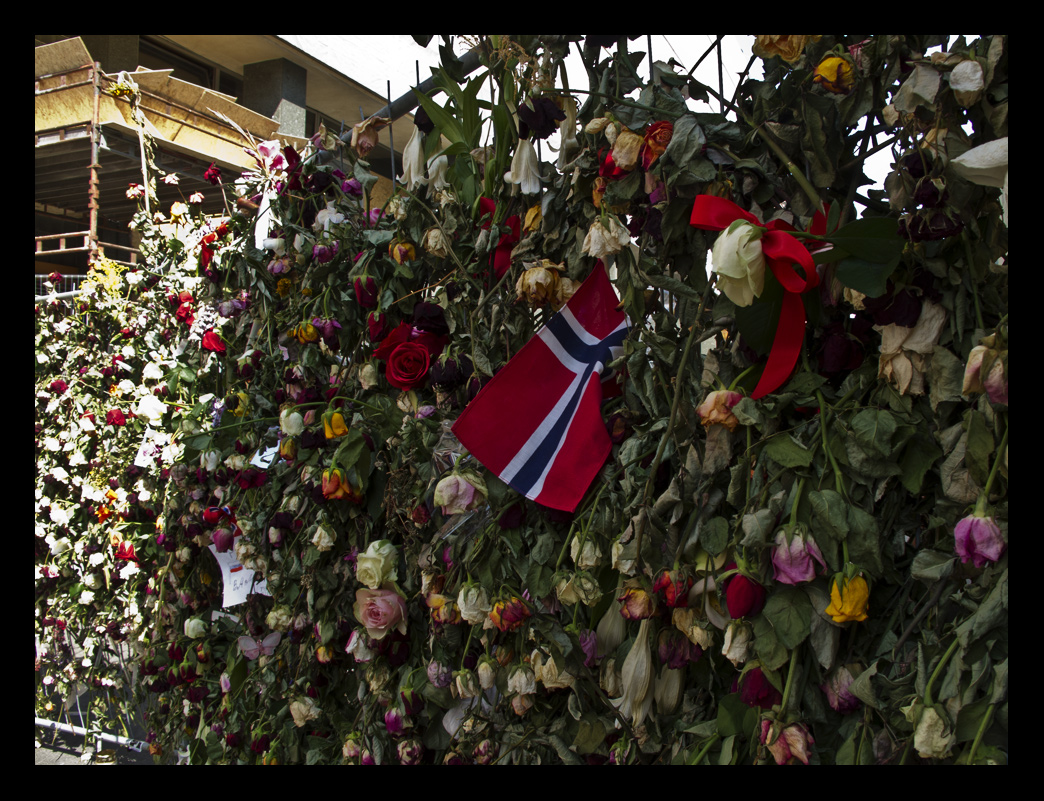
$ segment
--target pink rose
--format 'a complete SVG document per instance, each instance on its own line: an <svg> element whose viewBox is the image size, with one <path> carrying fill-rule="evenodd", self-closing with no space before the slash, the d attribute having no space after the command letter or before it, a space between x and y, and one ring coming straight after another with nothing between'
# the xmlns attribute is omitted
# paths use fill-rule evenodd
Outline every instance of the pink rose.
<svg viewBox="0 0 1044 801"><path fill-rule="evenodd" d="M366 629L370 637L376 640L382 639L393 628L401 634L406 634L406 605L404 599L394 591L382 588L377 590L361 589L357 590L354 611L355 616Z"/></svg>

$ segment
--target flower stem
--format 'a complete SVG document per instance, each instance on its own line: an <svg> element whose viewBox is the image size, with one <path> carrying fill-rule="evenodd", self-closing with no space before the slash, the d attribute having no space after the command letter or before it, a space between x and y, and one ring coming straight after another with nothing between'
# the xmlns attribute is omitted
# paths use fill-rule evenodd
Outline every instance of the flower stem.
<svg viewBox="0 0 1044 801"><path fill-rule="evenodd" d="M935 682L956 650L959 643L959 638L955 638L947 650L943 655L928 681L925 689L924 702L926 707L933 706L932 692Z"/></svg>
<svg viewBox="0 0 1044 801"><path fill-rule="evenodd" d="M1006 449L1010 427L1005 424L1005 429L1000 443L996 451L996 457L983 490L981 498L985 499L988 498L992 484L997 474L999 466L1004 456ZM1006 415L1004 421L1007 425Z"/></svg>
<svg viewBox="0 0 1044 801"><path fill-rule="evenodd" d="M788 674L781 703L780 708L780 712L781 716L785 716L791 694L796 674L796 668L800 646L798 644L791 653L790 664L788 670Z"/></svg>
<svg viewBox="0 0 1044 801"><path fill-rule="evenodd" d="M983 717L967 757L967 764L974 764L975 755L983 737L991 722L994 714L995 704L991 703L988 707L986 713Z"/></svg>
<svg viewBox="0 0 1044 801"><path fill-rule="evenodd" d="M689 763L691 765L698 765L702 760L713 745L717 742L721 735L715 733L704 745L701 749Z"/></svg>

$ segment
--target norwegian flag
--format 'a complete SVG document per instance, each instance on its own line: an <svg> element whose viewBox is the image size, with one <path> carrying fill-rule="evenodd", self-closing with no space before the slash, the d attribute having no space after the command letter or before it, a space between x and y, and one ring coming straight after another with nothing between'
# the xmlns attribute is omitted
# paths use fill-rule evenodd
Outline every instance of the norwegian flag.
<svg viewBox="0 0 1044 801"><path fill-rule="evenodd" d="M487 468L526 497L548 507L573 512L611 450L611 442L600 412L604 383L611 379L607 364L622 353L622 344L627 333L627 319L601 262L562 309L487 384L459 417L452 429L461 443Z"/></svg>

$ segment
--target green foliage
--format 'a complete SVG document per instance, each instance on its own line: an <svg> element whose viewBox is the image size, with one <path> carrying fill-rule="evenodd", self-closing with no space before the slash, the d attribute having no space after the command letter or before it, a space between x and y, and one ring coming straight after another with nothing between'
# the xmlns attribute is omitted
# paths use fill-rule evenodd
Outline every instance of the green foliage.
<svg viewBox="0 0 1044 801"><path fill-rule="evenodd" d="M743 82L731 102L667 63L647 85L645 57L621 37L611 49L584 48L591 94L566 91L560 58L579 36L480 37L483 70L472 77L445 45L433 95L416 97L436 129L422 138L424 159L446 156L446 170L398 190L381 217L371 212L369 164L346 147L342 175L308 151L290 172L262 152L246 193L273 196L265 251L255 248L255 215L244 208L222 221L193 215L172 235L144 212L135 219L147 262L129 277L109 263L95 264L93 286L76 299L36 305L36 552L37 714L59 716L82 683L113 688L93 709L107 727L141 707L158 762L186 753L191 764L415 762L746 764L800 760L820 764L1004 761L1007 745L1007 553L965 554L954 527L973 512L1007 536L1007 233L999 188L970 181L953 160L1006 134L1007 37L951 42L950 56L928 57L932 37L808 37L793 61L764 51L765 80ZM613 450L574 514L553 511L522 497L456 442L451 425L484 381L506 365L601 261L606 264L631 326L616 368L623 391L602 404ZM785 288L770 269L753 303L739 307L714 289L719 267L708 254L720 233L689 224L696 195L723 197L761 220L787 222L818 262L820 285L802 294L805 334L792 374L757 401L749 397L778 338ZM519 146L518 107L543 99L579 109L558 163L541 163L539 196L504 181ZM226 608L214 544L235 524L235 555L255 584L246 601ZM897 157L884 193L860 194L864 157L887 142ZM969 59L983 65L985 88L978 99L958 98L947 81ZM592 253L592 226L630 223L631 246ZM816 73L832 57L851 65L851 82L835 94ZM394 354L411 337L430 359L417 376ZM441 499L462 481L474 490L457 512ZM964 384L965 364L981 356L987 377ZM679 87L724 109L693 112ZM828 205L825 233L812 233L820 203Z"/></svg>

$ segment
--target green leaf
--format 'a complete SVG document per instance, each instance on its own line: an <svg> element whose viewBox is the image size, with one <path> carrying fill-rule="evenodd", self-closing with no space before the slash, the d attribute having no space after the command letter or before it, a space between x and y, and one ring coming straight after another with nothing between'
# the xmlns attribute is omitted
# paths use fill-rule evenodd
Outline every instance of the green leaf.
<svg viewBox="0 0 1044 801"><path fill-rule="evenodd" d="M812 511L811 524L813 533L816 537L825 536L837 541L844 539L848 535L847 505L839 493L833 490L811 491L809 497Z"/></svg>
<svg viewBox="0 0 1044 801"><path fill-rule="evenodd" d="M687 164L698 156L706 140L705 134L693 115L685 115L675 121L671 140L666 149L664 156L679 166Z"/></svg>
<svg viewBox="0 0 1044 801"><path fill-rule="evenodd" d="M461 143L470 146L460 123L451 111L437 104L434 100L419 92L414 87L413 91L421 106L427 113L439 132L447 138L452 144Z"/></svg>
<svg viewBox="0 0 1044 801"><path fill-rule="evenodd" d="M789 653L786 647L780 640L771 622L763 615L758 615L753 622L755 652L763 667L768 670L779 670L787 661Z"/></svg>
<svg viewBox="0 0 1044 801"><path fill-rule="evenodd" d="M844 285L873 298L883 295L887 290L887 281L899 263L899 258L897 257L887 262L883 263L874 262L856 258L846 258L837 265L836 278Z"/></svg>
<svg viewBox="0 0 1044 801"><path fill-rule="evenodd" d="M723 738L735 735L749 736L753 731L757 721L757 710L744 704L738 692L724 696L719 704L716 718L718 735Z"/></svg>
<svg viewBox="0 0 1044 801"><path fill-rule="evenodd" d="M885 217L858 219L825 238L830 242L856 259L882 264L889 263L900 256L905 246L905 241L898 233L897 220Z"/></svg>
<svg viewBox="0 0 1044 801"><path fill-rule="evenodd" d="M867 409L860 412L852 419L851 426L854 440L869 456L878 458L887 459L893 457L893 438L898 426L895 416L886 410Z"/></svg>
<svg viewBox="0 0 1044 801"><path fill-rule="evenodd" d="M954 568L956 559L954 555L928 549L921 549L916 555L911 566L911 577L932 584L949 576Z"/></svg>
<svg viewBox="0 0 1044 801"><path fill-rule="evenodd" d="M788 649L793 649L807 638L810 632L813 608L806 594L798 587L785 587L768 597L763 615L772 625L778 639Z"/></svg>
<svg viewBox="0 0 1044 801"><path fill-rule="evenodd" d="M728 521L722 517L715 517L708 521L701 530L699 543L712 556L716 556L724 551L728 544L729 532Z"/></svg>
<svg viewBox="0 0 1044 801"><path fill-rule="evenodd" d="M921 433L917 433L910 440L904 450L900 461L902 485L912 494L920 493L924 477L933 464L944 455L942 451L931 437Z"/></svg>
<svg viewBox="0 0 1044 801"><path fill-rule="evenodd" d="M736 307L735 312L736 323L745 343L761 355L765 355L770 351L778 325L782 304L783 289L777 280L766 270L765 288L760 298L748 307Z"/></svg>
<svg viewBox="0 0 1044 801"><path fill-rule="evenodd" d="M678 297L688 299L697 302L701 301L701 294L682 281L673 277L665 275L653 273L649 273L644 276L650 285L657 288L666 290Z"/></svg>
<svg viewBox="0 0 1044 801"><path fill-rule="evenodd" d="M987 426L985 418L981 413L975 410L969 410L964 417L968 433L965 463L973 480L981 486L985 485L989 474L990 466L990 456L993 452L995 447L994 438Z"/></svg>
<svg viewBox="0 0 1044 801"><path fill-rule="evenodd" d="M806 467L811 463L813 456L812 452L806 448L789 434L783 433L772 436L766 443L762 452L782 467L789 468Z"/></svg>

